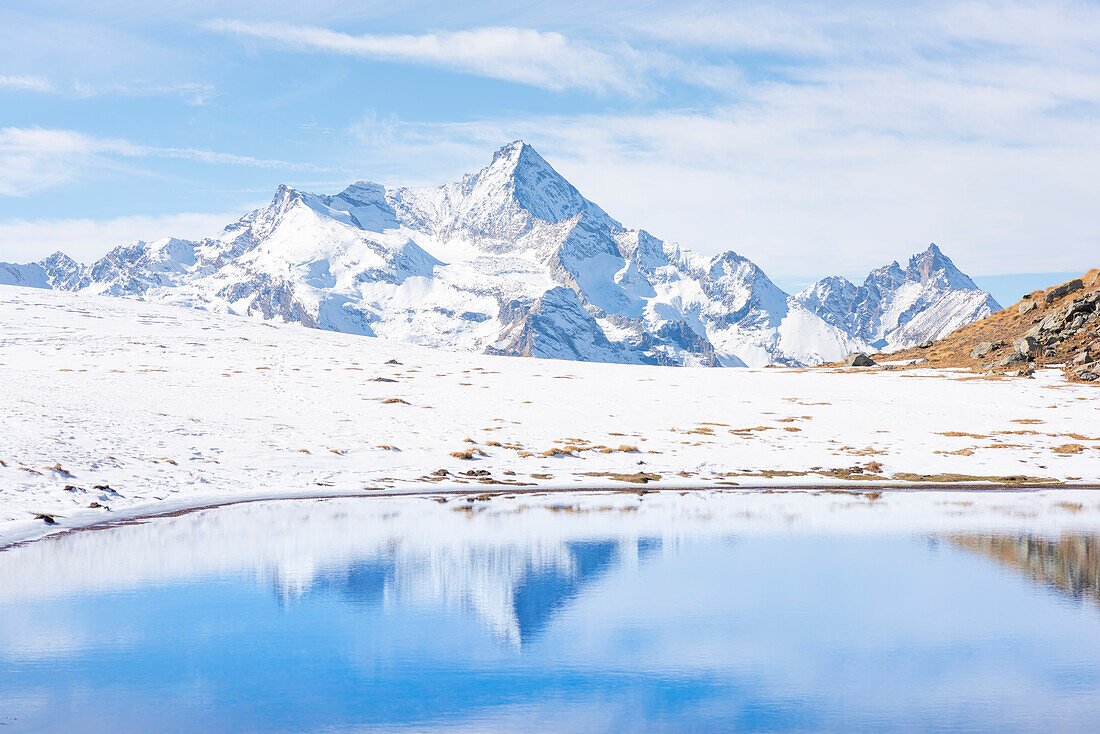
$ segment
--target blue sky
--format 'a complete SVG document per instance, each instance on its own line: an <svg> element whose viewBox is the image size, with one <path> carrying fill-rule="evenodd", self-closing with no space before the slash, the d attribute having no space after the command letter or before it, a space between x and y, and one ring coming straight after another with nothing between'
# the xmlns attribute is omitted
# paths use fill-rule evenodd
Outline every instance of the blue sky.
<svg viewBox="0 0 1100 734"><path fill-rule="evenodd" d="M1100 6L1094 3L629 3L569 2L508 4L293 2L79 2L14 0L0 12L0 260L29 260L61 248L87 260L123 241L169 235L202 236L269 198L279 182L327 193L361 177L387 183L438 184L485 165L495 148L515 138L528 140L584 193L625 223L708 253L732 249L752 258L788 289L830 272L854 276L937 242L964 270L1016 291L1054 279L1019 274L1070 273L1100 264L1095 210L1100 186Z"/></svg>

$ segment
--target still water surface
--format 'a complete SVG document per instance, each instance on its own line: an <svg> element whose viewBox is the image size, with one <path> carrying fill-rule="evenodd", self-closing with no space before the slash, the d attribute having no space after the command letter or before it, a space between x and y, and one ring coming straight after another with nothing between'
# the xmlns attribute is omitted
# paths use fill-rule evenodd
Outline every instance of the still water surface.
<svg viewBox="0 0 1100 734"><path fill-rule="evenodd" d="M1100 717L1100 541L1094 533L918 529L910 531L759 529L741 514L702 509L641 512L620 507L540 507L481 513L452 503L298 502L225 508L37 542L0 553L0 731L135 732L571 731L1095 731Z"/></svg>

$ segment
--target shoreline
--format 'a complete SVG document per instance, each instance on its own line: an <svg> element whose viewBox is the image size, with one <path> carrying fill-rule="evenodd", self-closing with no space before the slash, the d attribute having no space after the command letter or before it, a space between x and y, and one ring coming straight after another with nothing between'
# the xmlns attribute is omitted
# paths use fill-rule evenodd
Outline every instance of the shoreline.
<svg viewBox="0 0 1100 734"><path fill-rule="evenodd" d="M863 496L869 492L914 493L938 492L1017 493L1047 490L1070 491L1100 491L1100 483L1077 484L1057 482L1000 484L984 483L910 483L885 480L856 483L811 485L769 484L714 486L687 485L635 486L544 487L503 487L488 484L485 489L452 487L444 489L378 490L367 492L269 495L239 498L216 502L201 500L194 504L182 503L157 511L148 505L119 511L115 517L53 529L44 523L37 533L16 534L11 541L0 536L0 553L37 542L60 538L78 532L105 530L130 524L246 504L291 501L324 501L338 499L375 499L477 496L491 499L496 496L595 494L644 494L660 492L700 493L704 492L815 493L830 493Z"/></svg>

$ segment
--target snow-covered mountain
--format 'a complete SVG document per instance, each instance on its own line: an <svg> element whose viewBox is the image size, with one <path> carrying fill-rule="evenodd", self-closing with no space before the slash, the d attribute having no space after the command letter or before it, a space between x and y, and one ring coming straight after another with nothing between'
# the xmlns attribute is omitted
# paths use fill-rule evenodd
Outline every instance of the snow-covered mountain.
<svg viewBox="0 0 1100 734"><path fill-rule="evenodd" d="M458 350L606 362L722 366L801 365L836 359L879 338L896 347L982 315L971 299L997 306L933 247L902 272L896 263L873 274L860 290L843 279L830 279L793 298L780 289L753 262L731 251L710 258L620 224L566 182L530 145L517 141L499 150L485 169L438 188L389 187L361 180L333 197L280 186L269 206L249 213L217 235L196 242L172 238L118 247L88 267L60 253L28 266L0 263L0 283L134 297Z"/></svg>
<svg viewBox="0 0 1100 734"><path fill-rule="evenodd" d="M891 350L913 346L929 339L937 339L966 324L989 315L1002 308L989 294L976 286L934 243L926 251L913 256L904 271L896 261L887 266L871 271L860 287L841 277L825 278L795 295L794 300L827 322L880 349Z"/></svg>

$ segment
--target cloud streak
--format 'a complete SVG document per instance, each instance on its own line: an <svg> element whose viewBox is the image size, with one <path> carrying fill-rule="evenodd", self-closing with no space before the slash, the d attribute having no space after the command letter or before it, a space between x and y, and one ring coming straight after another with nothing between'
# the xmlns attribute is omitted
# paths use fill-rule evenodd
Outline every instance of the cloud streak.
<svg viewBox="0 0 1100 734"><path fill-rule="evenodd" d="M46 92L54 91L52 84L48 80L35 76L22 76L0 75L0 88L4 88L23 91Z"/></svg>
<svg viewBox="0 0 1100 734"><path fill-rule="evenodd" d="M635 91L641 83L635 68L637 56L626 45L603 49L569 39L560 33L510 27L487 27L470 30L409 35L354 35L311 26L220 19L203 24L209 30L273 42L294 50L327 52L376 60L421 64L559 91L573 87L600 92L606 90Z"/></svg>
<svg viewBox="0 0 1100 734"><path fill-rule="evenodd" d="M0 196L25 196L76 180L94 167L119 168L120 159L158 158L188 160L217 165L230 165L293 171L315 171L326 170L312 164L303 164L183 147L161 147L138 144L124 139L97 137L73 130L7 127L0 129Z"/></svg>

